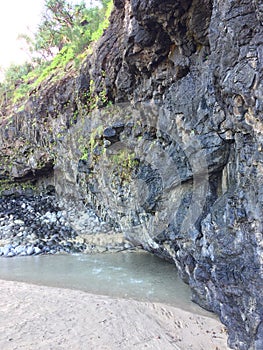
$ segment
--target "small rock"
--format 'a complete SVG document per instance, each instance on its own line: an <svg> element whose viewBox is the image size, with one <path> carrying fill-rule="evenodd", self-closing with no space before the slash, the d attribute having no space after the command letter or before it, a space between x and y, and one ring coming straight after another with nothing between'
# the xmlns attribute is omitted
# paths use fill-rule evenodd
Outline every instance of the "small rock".
<svg viewBox="0 0 263 350"><path fill-rule="evenodd" d="M6 256L8 257L12 257L16 255L14 251L10 251Z"/></svg>
<svg viewBox="0 0 263 350"><path fill-rule="evenodd" d="M28 255L32 255L34 252L34 247L30 246L28 248L27 246L26 253Z"/></svg>
<svg viewBox="0 0 263 350"><path fill-rule="evenodd" d="M22 245L18 245L14 250L17 255L19 255L25 251L25 246Z"/></svg>
<svg viewBox="0 0 263 350"><path fill-rule="evenodd" d="M23 224L24 226L24 221L22 220L16 219L18 220L14 220L14 224L22 226Z"/></svg>
<svg viewBox="0 0 263 350"><path fill-rule="evenodd" d="M107 148L111 146L111 142L108 140L104 140L103 145L106 149Z"/></svg>
<svg viewBox="0 0 263 350"><path fill-rule="evenodd" d="M7 256L10 251L12 247L12 245L10 244L5 245L2 249L2 252L4 256Z"/></svg>
<svg viewBox="0 0 263 350"><path fill-rule="evenodd" d="M34 254L37 255L38 255L42 253L42 250L38 247L34 247Z"/></svg>

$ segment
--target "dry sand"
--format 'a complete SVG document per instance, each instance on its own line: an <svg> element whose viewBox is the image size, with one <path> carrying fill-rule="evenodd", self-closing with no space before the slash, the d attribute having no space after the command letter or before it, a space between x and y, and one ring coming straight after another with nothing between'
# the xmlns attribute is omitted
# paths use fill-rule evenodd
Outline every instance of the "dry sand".
<svg viewBox="0 0 263 350"><path fill-rule="evenodd" d="M67 350L71 349L78 350L153 349L168 350L172 349L193 350L219 350L228 349L226 342L226 334L221 323L215 319L190 313L174 307L158 303L151 303L112 298L90 294L80 291L33 285L18 282L0 281L1 286L0 299L0 350L16 349L35 350L55 350L60 349Z"/></svg>

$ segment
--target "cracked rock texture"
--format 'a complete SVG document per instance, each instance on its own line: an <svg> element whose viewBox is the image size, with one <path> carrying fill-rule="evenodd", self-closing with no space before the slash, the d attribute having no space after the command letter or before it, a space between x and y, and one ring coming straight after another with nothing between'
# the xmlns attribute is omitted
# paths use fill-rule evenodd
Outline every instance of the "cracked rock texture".
<svg viewBox="0 0 263 350"><path fill-rule="evenodd" d="M263 349L263 243L262 239L263 187L262 125L263 8L260 0L162 0L115 0L110 26L78 72L69 66L64 78L56 82L46 81L30 97L23 110L10 112L9 123L3 118L0 132L1 148L0 178L4 181L33 181L38 188L53 184L61 201L75 200L83 211L82 203L92 208L104 220L131 242L176 264L182 277L192 287L194 300L204 307L217 313L229 331L229 344L234 350ZM99 109L91 110L95 100Z"/></svg>

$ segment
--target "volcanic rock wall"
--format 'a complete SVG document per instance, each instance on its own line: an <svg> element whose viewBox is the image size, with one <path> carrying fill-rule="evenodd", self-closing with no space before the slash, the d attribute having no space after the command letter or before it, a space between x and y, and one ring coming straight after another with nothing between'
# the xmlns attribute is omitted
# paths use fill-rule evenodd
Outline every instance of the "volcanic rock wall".
<svg viewBox="0 0 263 350"><path fill-rule="evenodd" d="M115 6L109 27L78 73L70 66L64 78L55 82L49 81L32 94L24 109L1 121L6 126L1 128L2 154L1 176L5 181L11 177L16 181L33 180L38 185L52 183L62 201L72 200L81 205L89 206L132 242L176 264L184 280L192 287L194 300L204 307L217 313L229 330L229 344L235 349L263 349L263 300L262 215L263 211L262 102L262 67L263 63L262 34L262 4L256 0L186 0L129 0L114 0Z"/></svg>

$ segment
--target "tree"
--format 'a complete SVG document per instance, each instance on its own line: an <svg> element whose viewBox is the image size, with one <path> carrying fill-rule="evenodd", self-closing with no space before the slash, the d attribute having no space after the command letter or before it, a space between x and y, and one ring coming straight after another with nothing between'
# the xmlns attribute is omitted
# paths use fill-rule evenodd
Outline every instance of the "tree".
<svg viewBox="0 0 263 350"><path fill-rule="evenodd" d="M81 52L91 41L92 33L96 31L103 20L107 6L110 1L106 0L101 1L102 6L88 8L83 0L78 4L73 4L66 0L45 0L44 10L40 24L33 40L29 43L31 52L35 52L45 60L52 57L64 47L67 45L71 45L75 53ZM23 37L28 43L28 38Z"/></svg>
<svg viewBox="0 0 263 350"><path fill-rule="evenodd" d="M0 106L7 103L9 99L14 103L24 97L34 86L36 86L50 75L55 70L64 68L72 59L77 65L81 60L81 56L77 56L87 48L91 41L95 41L102 35L103 31L109 23L108 19L112 8L112 0L101 0L101 7L94 7L88 8L83 0L78 4L73 4L68 0L45 0L45 5L41 21L36 32L32 37L22 33L19 38L24 40L27 45L27 51L29 55L29 61L21 65L12 65L4 72L0 72L0 78L4 80L0 84Z"/></svg>

